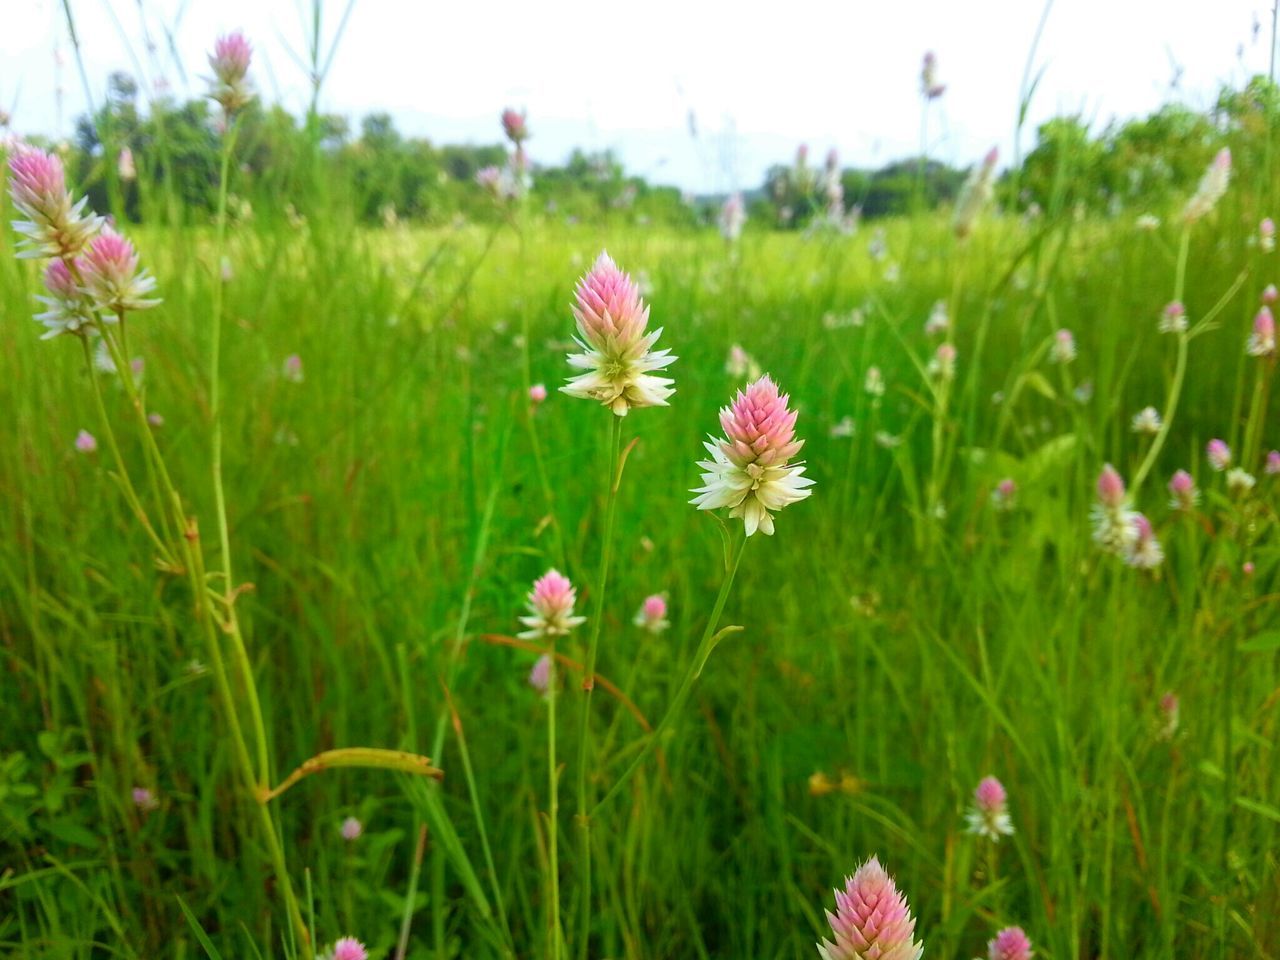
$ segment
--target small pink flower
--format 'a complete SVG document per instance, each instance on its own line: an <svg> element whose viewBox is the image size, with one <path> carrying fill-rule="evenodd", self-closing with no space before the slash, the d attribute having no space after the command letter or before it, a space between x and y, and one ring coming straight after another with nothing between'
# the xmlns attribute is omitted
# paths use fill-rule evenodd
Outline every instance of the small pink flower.
<svg viewBox="0 0 1280 960"><path fill-rule="evenodd" d="M974 802L966 817L969 832L997 842L1002 835L1013 835L1014 829L1007 807L1007 794L1001 782L993 776L988 776L980 781L974 792Z"/></svg>
<svg viewBox="0 0 1280 960"><path fill-rule="evenodd" d="M1097 495L1099 502L1105 506L1114 508L1122 505L1125 499L1126 488L1123 479L1111 464L1105 464L1097 480Z"/></svg>
<svg viewBox="0 0 1280 960"><path fill-rule="evenodd" d="M1268 475L1280 475L1280 451L1273 450L1268 452L1265 463L1264 472Z"/></svg>
<svg viewBox="0 0 1280 960"><path fill-rule="evenodd" d="M136 179L136 167L132 151L127 145L120 150L118 156L117 165L120 178L125 181L131 181Z"/></svg>
<svg viewBox="0 0 1280 960"><path fill-rule="evenodd" d="M1006 511L1014 509L1017 493L1017 483L1011 478L1003 478L996 486L992 494L992 501L997 510Z"/></svg>
<svg viewBox="0 0 1280 960"><path fill-rule="evenodd" d="M741 234L747 218L744 199L740 192L734 192L727 197L721 209L719 219L719 226L722 235L727 242L732 243L738 240Z"/></svg>
<svg viewBox="0 0 1280 960"><path fill-rule="evenodd" d="M907 899L899 890L876 858L872 857L847 878L844 890L835 890L836 912L825 912L834 937L834 942L825 939L817 945L822 960L919 960L923 953L923 943L914 940L915 924Z"/></svg>
<svg viewBox="0 0 1280 960"><path fill-rule="evenodd" d="M247 104L251 96L247 81L247 77L252 55L252 47L242 33L236 32L216 38L214 51L209 57L209 63L214 73L213 86L210 97L221 104L227 113L231 113Z"/></svg>
<svg viewBox="0 0 1280 960"><path fill-rule="evenodd" d="M131 798L135 808L144 813L153 811L158 808L159 804L152 791L145 787L134 787L131 792Z"/></svg>
<svg viewBox="0 0 1280 960"><path fill-rule="evenodd" d="M545 401L548 395L547 389L544 384L539 383L532 385L529 389L529 397L533 404L539 405Z"/></svg>
<svg viewBox="0 0 1280 960"><path fill-rule="evenodd" d="M361 942L351 937L345 937L337 940L334 944L331 956L333 960L367 960L368 956L367 949Z"/></svg>
<svg viewBox="0 0 1280 960"><path fill-rule="evenodd" d="M83 454L89 454L93 453L97 450L98 446L95 436L86 430L81 429L77 434L74 442L74 446L77 451Z"/></svg>
<svg viewBox="0 0 1280 960"><path fill-rule="evenodd" d="M669 627L667 616L668 609L666 599L660 594L654 594L645 598L633 621L635 625L656 635L661 633Z"/></svg>
<svg viewBox="0 0 1280 960"><path fill-rule="evenodd" d="M158 428L164 425L165 421L162 414L155 412L147 414L147 422L154 428Z"/></svg>
<svg viewBox="0 0 1280 960"><path fill-rule="evenodd" d="M67 189L63 163L57 155L23 144L9 158L10 194L16 209L23 219L14 221L14 228L22 237L19 243L19 258L51 257L68 258L79 252L102 224L102 219L91 214L85 215L86 198L74 203Z"/></svg>
<svg viewBox="0 0 1280 960"><path fill-rule="evenodd" d="M515 144L521 144L528 136L527 121L526 114L507 107L501 115L502 126L507 137Z"/></svg>
<svg viewBox="0 0 1280 960"><path fill-rule="evenodd" d="M947 341L937 347L933 358L928 365L929 374L941 380L947 381L954 378L956 370L957 351L955 346Z"/></svg>
<svg viewBox="0 0 1280 960"><path fill-rule="evenodd" d="M1031 960L1033 954L1031 942L1023 930L1019 927L1009 927L999 931L996 936L988 944L988 960Z"/></svg>
<svg viewBox="0 0 1280 960"><path fill-rule="evenodd" d="M620 270L607 253L601 253L589 273L580 280L575 291L576 302L573 308L581 353L568 356L569 365L587 371L572 378L560 389L569 395L601 402L619 416L625 416L631 407L665 406L673 391L671 379L652 375L677 359L666 350L652 350L662 330L647 331L649 309L640 296L639 288L629 275Z"/></svg>
<svg viewBox="0 0 1280 960"><path fill-rule="evenodd" d="M529 639L563 636L585 621L584 617L574 615L574 605L576 601L576 592L568 578L553 569L535 581L527 601L530 614L520 617L520 621L530 629L519 634L520 638Z"/></svg>
<svg viewBox="0 0 1280 960"><path fill-rule="evenodd" d="M1189 511L1198 503L1199 495L1194 480L1188 472L1180 469L1171 478L1168 484L1168 489L1171 495L1170 506L1174 509Z"/></svg>
<svg viewBox="0 0 1280 960"><path fill-rule="evenodd" d="M1275 320L1269 307L1264 304L1260 309L1255 317L1253 328L1246 345L1247 355L1259 357L1274 357L1276 353L1276 339Z"/></svg>
<svg viewBox="0 0 1280 960"><path fill-rule="evenodd" d="M747 537L759 531L771 536L775 526L771 512L808 497L813 481L804 476L804 463L789 463L804 444L794 436L797 413L788 408L789 397L766 375L739 392L732 403L720 411L720 423L726 437L722 440L712 437L704 446L713 459L701 461L703 486L692 491L698 495L691 502L702 511L730 507L730 516L743 519Z"/></svg>
<svg viewBox="0 0 1280 960"><path fill-rule="evenodd" d="M1268 284L1266 288L1262 291L1261 300L1264 305L1274 305L1280 297L1280 293L1275 284Z"/></svg>
<svg viewBox="0 0 1280 960"><path fill-rule="evenodd" d="M41 339L48 339L59 335L80 333L84 328L93 324L97 318L92 306L81 291L65 260L58 258L49 261L44 274L44 282L48 295L37 295L36 299L48 308L34 317L47 328Z"/></svg>
<svg viewBox="0 0 1280 960"><path fill-rule="evenodd" d="M304 382L304 373L303 362L299 354L294 353L287 356L284 361L282 367L282 376L284 380L291 383L298 384Z"/></svg>
<svg viewBox="0 0 1280 960"><path fill-rule="evenodd" d="M539 657L530 671L528 681L531 687L545 696L550 694L553 672L553 662L550 655L544 653Z"/></svg>
<svg viewBox="0 0 1280 960"><path fill-rule="evenodd" d="M1187 318L1185 306L1179 301L1172 301L1163 308L1158 328L1160 333L1183 333L1187 328Z"/></svg>
<svg viewBox="0 0 1280 960"><path fill-rule="evenodd" d="M1148 518L1140 513L1135 513L1132 518L1135 537L1124 560L1130 565L1140 569L1152 569L1163 563L1164 553Z"/></svg>
<svg viewBox="0 0 1280 960"><path fill-rule="evenodd" d="M1069 329L1059 329L1055 334L1054 342L1050 352L1050 358L1054 363L1065 364L1072 362L1077 357L1077 350L1073 334Z"/></svg>
<svg viewBox="0 0 1280 960"><path fill-rule="evenodd" d="M353 842L359 838L363 832L363 826L360 820L353 816L349 816L343 820L340 829L340 833L343 839L348 842Z"/></svg>
<svg viewBox="0 0 1280 960"><path fill-rule="evenodd" d="M1259 230L1259 245L1264 252L1272 252L1275 248L1276 227L1272 218L1268 217L1260 221Z"/></svg>
<svg viewBox="0 0 1280 960"><path fill-rule="evenodd" d="M933 51L929 51L924 54L921 75L921 90L924 97L929 100L938 98L945 92L946 86L937 79L937 58Z"/></svg>
<svg viewBox="0 0 1280 960"><path fill-rule="evenodd" d="M1220 472L1226 470L1232 462L1231 452L1228 446L1223 440L1215 438L1209 441L1206 447L1206 455L1209 463L1213 470Z"/></svg>
<svg viewBox="0 0 1280 960"><path fill-rule="evenodd" d="M159 299L148 299L146 295L154 291L156 282L147 271L139 269L139 257L128 239L108 227L94 238L87 252L76 260L86 290L100 310L112 314L130 310L147 309L161 303Z"/></svg>
<svg viewBox="0 0 1280 960"><path fill-rule="evenodd" d="M1255 571L1255 564L1251 561L1246 561L1242 566L1242 573L1245 578L1249 578L1252 577Z"/></svg>

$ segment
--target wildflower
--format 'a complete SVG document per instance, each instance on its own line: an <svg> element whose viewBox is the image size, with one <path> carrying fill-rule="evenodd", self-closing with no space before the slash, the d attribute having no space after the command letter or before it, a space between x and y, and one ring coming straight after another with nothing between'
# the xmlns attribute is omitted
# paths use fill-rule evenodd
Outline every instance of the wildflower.
<svg viewBox="0 0 1280 960"><path fill-rule="evenodd" d="M98 309L107 314L117 314L130 310L144 310L155 306L162 301L146 297L155 290L156 282L147 270L139 270L139 258L130 241L108 227L93 239L87 251L77 259L76 264L82 278L84 291L90 295Z"/></svg>
<svg viewBox="0 0 1280 960"><path fill-rule="evenodd" d="M77 451L83 454L90 454L96 452L98 445L96 439L93 434L89 433L87 430L81 429L77 434L74 441L74 446Z"/></svg>
<svg viewBox="0 0 1280 960"><path fill-rule="evenodd" d="M736 379L756 380L763 374L758 363L740 344L733 344L730 348L729 354L725 365L725 373Z"/></svg>
<svg viewBox="0 0 1280 960"><path fill-rule="evenodd" d="M730 507L730 517L743 518L746 535L750 536L759 530L770 536L774 531L772 512L809 497L813 481L804 476L804 463L789 463L804 444L793 435L797 413L788 409L789 396L781 393L767 374L739 392L731 404L720 411L720 422L725 434L725 439L710 438L704 445L712 458L701 462L703 486L692 491L698 494L691 502L703 511Z"/></svg>
<svg viewBox="0 0 1280 960"><path fill-rule="evenodd" d="M1227 469L1232 461L1230 448L1223 440L1215 438L1209 441L1206 447L1206 455L1209 463L1214 471L1221 472Z"/></svg>
<svg viewBox="0 0 1280 960"><path fill-rule="evenodd" d="M154 428L158 428L163 426L165 422L164 418L160 413L152 412L147 415L148 424Z"/></svg>
<svg viewBox="0 0 1280 960"><path fill-rule="evenodd" d="M885 392L885 382L881 371L878 366L870 366L867 370L864 381L864 389L867 394L878 398L883 396Z"/></svg>
<svg viewBox="0 0 1280 960"><path fill-rule="evenodd" d="M1014 509L1017 492L1017 486L1015 481L1011 478L1006 477L997 484L992 493L991 498L993 506L1000 511L1008 511Z"/></svg>
<svg viewBox="0 0 1280 960"><path fill-rule="evenodd" d="M1259 246L1265 252L1269 253L1274 251L1275 247L1275 241L1276 229L1274 221L1270 217L1266 217L1260 222L1259 229Z"/></svg>
<svg viewBox="0 0 1280 960"><path fill-rule="evenodd" d="M545 401L548 395L547 389L545 385L541 383L530 385L529 392L529 397L534 406L539 405Z"/></svg>
<svg viewBox="0 0 1280 960"><path fill-rule="evenodd" d="M1254 488L1257 479L1250 473L1239 467L1235 467L1227 471L1226 482L1229 491L1237 495L1244 495Z"/></svg>
<svg viewBox="0 0 1280 960"><path fill-rule="evenodd" d="M542 577L535 581L526 603L531 614L520 617L520 622L531 629L518 634L521 638L530 639L565 636L575 627L586 621L586 617L574 616L573 610L576 599L576 591L569 580L552 568Z"/></svg>
<svg viewBox="0 0 1280 960"><path fill-rule="evenodd" d="M1179 697L1171 691L1165 693L1159 700L1159 711L1161 718L1161 724L1157 734L1160 740L1173 740L1179 726Z"/></svg>
<svg viewBox="0 0 1280 960"><path fill-rule="evenodd" d="M1258 312L1255 318L1253 328L1246 345L1246 351L1248 355L1258 357L1274 357L1276 353L1276 344L1275 321L1270 308L1264 304Z"/></svg>
<svg viewBox="0 0 1280 960"><path fill-rule="evenodd" d="M988 960L1031 960L1033 954L1031 942L1023 930L1015 926L1000 930L988 944Z"/></svg>
<svg viewBox="0 0 1280 960"><path fill-rule="evenodd" d="M1163 550L1147 517L1140 513L1134 513L1132 521L1135 536L1124 559L1127 564L1139 569L1153 569L1161 564L1164 558Z"/></svg>
<svg viewBox="0 0 1280 960"><path fill-rule="evenodd" d="M505 135L514 143L518 145L528 138L527 117L526 113L522 111L518 112L512 108L507 108L502 112L501 120Z"/></svg>
<svg viewBox="0 0 1280 960"><path fill-rule="evenodd" d="M856 425L851 415L846 415L838 421L830 426L829 431L829 437L840 439L846 439L854 436L856 429Z"/></svg>
<svg viewBox="0 0 1280 960"><path fill-rule="evenodd" d="M284 380L289 383L300 384L305 380L304 375L303 362L299 354L294 353L287 356L283 361L281 375Z"/></svg>
<svg viewBox="0 0 1280 960"><path fill-rule="evenodd" d="M1158 326L1158 332L1179 334L1187 331L1187 320L1185 306L1180 301L1172 301L1163 308Z"/></svg>
<svg viewBox="0 0 1280 960"><path fill-rule="evenodd" d="M1062 364L1067 364L1076 359L1077 349L1072 332L1067 329L1058 329L1054 336L1054 341L1050 351L1050 360L1055 363Z"/></svg>
<svg viewBox="0 0 1280 960"><path fill-rule="evenodd" d="M931 51L927 51L923 58L921 77L921 91L926 100L938 99L945 91L946 86L937 80L937 56Z"/></svg>
<svg viewBox="0 0 1280 960"><path fill-rule="evenodd" d="M949 381L955 377L957 352L955 346L948 342L939 345L927 368L929 375L944 381Z"/></svg>
<svg viewBox="0 0 1280 960"><path fill-rule="evenodd" d="M974 792L974 802L966 816L968 832L985 837L997 843L1001 835L1011 835L1015 832L1007 808L1007 793L1000 781L993 776L988 776L980 781Z"/></svg>
<svg viewBox="0 0 1280 960"><path fill-rule="evenodd" d="M572 378L560 389L569 395L599 401L619 416L625 416L632 407L663 406L674 392L671 379L653 376L651 372L663 369L676 359L668 350L652 350L662 331L646 332L649 311L631 278L619 269L607 253L602 252L590 272L580 280L576 290L576 303L573 309L578 335L575 339L583 352L568 356L570 366L588 371Z"/></svg>
<svg viewBox="0 0 1280 960"><path fill-rule="evenodd" d="M349 816L343 820L340 829L341 837L348 842L353 842L359 838L363 832L363 826L360 820L353 816Z"/></svg>
<svg viewBox="0 0 1280 960"><path fill-rule="evenodd" d="M1147 406L1132 417L1131 424L1132 431L1136 433L1154 435L1161 429L1162 421L1160 414L1153 406Z"/></svg>
<svg viewBox="0 0 1280 960"><path fill-rule="evenodd" d="M932 336L945 334L951 326L946 304L943 300L939 300L934 303L924 328L926 335Z"/></svg>
<svg viewBox="0 0 1280 960"><path fill-rule="evenodd" d="M1184 210L1183 219L1188 223L1194 222L1211 212L1226 191L1229 183L1231 171L1231 154L1229 148L1223 148L1217 153L1201 179L1196 192L1189 200Z"/></svg>
<svg viewBox="0 0 1280 960"><path fill-rule="evenodd" d="M209 62L214 74L211 83L210 98L218 102L228 115L245 106L253 96L247 80L247 74L252 54L252 47L242 34L237 31L217 38L215 42L214 51L209 57Z"/></svg>
<svg viewBox="0 0 1280 960"><path fill-rule="evenodd" d="M475 176L476 182L492 194L495 199L508 199L514 196L515 191L513 182L507 172L496 166L491 165L480 169Z"/></svg>
<svg viewBox="0 0 1280 960"><path fill-rule="evenodd" d="M1105 464L1097 481L1097 501L1091 512L1094 529L1093 539L1103 551L1125 557L1137 538L1137 530L1134 523L1137 514L1129 510L1124 481L1110 464Z"/></svg>
<svg viewBox="0 0 1280 960"><path fill-rule="evenodd" d="M1275 304L1280 297L1280 291L1278 291L1276 285L1273 283L1268 285L1262 292L1261 297L1262 304L1269 306Z"/></svg>
<svg viewBox="0 0 1280 960"><path fill-rule="evenodd" d="M746 220L745 204L741 192L734 192L727 197L721 209L719 217L719 226L722 235L727 242L732 243L738 240Z"/></svg>
<svg viewBox="0 0 1280 960"><path fill-rule="evenodd" d="M893 449L901 445L902 439L900 436L894 435L886 431L881 430L874 433L874 440L878 446L887 449Z"/></svg>
<svg viewBox="0 0 1280 960"><path fill-rule="evenodd" d="M1266 458L1264 472L1269 476L1280 475L1280 451L1273 450L1268 452Z"/></svg>
<svg viewBox="0 0 1280 960"><path fill-rule="evenodd" d="M40 339L49 339L58 335L79 333L86 327L94 323L96 316L92 307L77 284L66 262L60 258L49 261L44 274L44 282L48 296L37 295L36 299L48 308L34 317L47 329Z"/></svg>
<svg viewBox="0 0 1280 960"><path fill-rule="evenodd" d="M1171 478L1168 484L1168 489L1171 495L1169 504L1171 508L1184 511L1190 511L1199 501L1199 492L1192 477L1187 471L1179 469Z"/></svg>
<svg viewBox="0 0 1280 960"><path fill-rule="evenodd" d="M345 937L336 941L329 956L329 960L367 960L368 956L367 948L359 941L351 937Z"/></svg>
<svg viewBox="0 0 1280 960"><path fill-rule="evenodd" d="M544 696L549 694L551 687L553 671L553 662L550 655L544 653L539 657L530 671L528 678L529 685Z"/></svg>
<svg viewBox="0 0 1280 960"><path fill-rule="evenodd" d="M223 255L220 265L220 279L225 283L230 282L234 277L234 271L232 263L229 257Z"/></svg>
<svg viewBox="0 0 1280 960"><path fill-rule="evenodd" d="M117 160L117 167L120 178L125 181L132 181L136 179L136 168L133 155L131 150L128 146L124 146L119 152Z"/></svg>
<svg viewBox="0 0 1280 960"><path fill-rule="evenodd" d="M1242 566L1241 570L1242 574L1245 578L1251 578L1255 572L1255 566L1253 561L1246 561Z"/></svg>
<svg viewBox="0 0 1280 960"><path fill-rule="evenodd" d="M141 812L146 813L158 809L159 805L158 801L154 795L153 791L145 787L134 787L131 792L131 798L135 808Z"/></svg>
<svg viewBox="0 0 1280 960"><path fill-rule="evenodd" d="M874 856L858 867L851 877L846 878L845 889L835 891L836 913L826 912L835 941L824 940L818 945L819 956L824 960L919 960L923 953L923 942L913 940L916 925L907 900Z"/></svg>
<svg viewBox="0 0 1280 960"><path fill-rule="evenodd" d="M963 239L969 235L977 218L994 194L994 177L998 154L997 148L992 147L981 163L973 167L957 198L953 220L953 227L957 237Z"/></svg>
<svg viewBox="0 0 1280 960"><path fill-rule="evenodd" d="M1161 222L1159 218L1151 214L1147 213L1139 216L1135 222L1135 226L1140 230L1147 232L1151 232L1159 228Z"/></svg>
<svg viewBox="0 0 1280 960"><path fill-rule="evenodd" d="M633 624L655 635L665 631L671 625L667 619L667 603L665 597L659 594L647 596L633 619Z"/></svg>
<svg viewBox="0 0 1280 960"><path fill-rule="evenodd" d="M104 221L91 213L85 215L86 197L74 203L66 185L64 168L60 157L33 147L21 146L9 157L10 181L10 194L16 209L23 219L14 221L14 229L23 236L19 243L19 258L53 257L68 258L80 252Z"/></svg>

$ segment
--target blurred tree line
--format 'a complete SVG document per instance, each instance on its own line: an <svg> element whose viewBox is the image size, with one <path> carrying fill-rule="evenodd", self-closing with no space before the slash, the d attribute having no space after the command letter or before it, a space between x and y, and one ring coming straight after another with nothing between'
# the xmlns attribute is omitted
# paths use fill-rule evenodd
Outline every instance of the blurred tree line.
<svg viewBox="0 0 1280 960"><path fill-rule="evenodd" d="M314 114L299 120L280 107L254 102L241 118L233 192L260 215L305 216L312 205L343 209L354 219L373 223L403 219L438 224L459 218L487 222L509 215L509 202L479 183L477 174L509 163L508 144L450 145L401 134L388 113L368 114L354 131L345 116ZM1148 116L1092 128L1079 116L1058 117L1038 127L1035 144L1016 169L1005 169L998 189L1005 209L1121 211L1161 209L1190 193L1214 152L1225 143L1234 149L1238 176L1266 173L1255 165L1272 162L1269 141L1280 96L1270 80L1256 76L1240 90L1224 87L1208 112L1169 103ZM138 86L128 74L115 73L96 115L80 118L68 159L95 206L129 217L178 221L206 219L214 206L221 135L217 111L204 99L181 102L161 96L140 109ZM803 228L848 213L843 224L951 204L968 172L933 159L907 158L876 169L808 167L803 147L793 165L771 167L762 186L746 195L754 227ZM535 165L524 204L542 216L597 222L613 218L669 224L714 223L721 197L694 199L626 174L615 155L576 150L560 165Z"/></svg>

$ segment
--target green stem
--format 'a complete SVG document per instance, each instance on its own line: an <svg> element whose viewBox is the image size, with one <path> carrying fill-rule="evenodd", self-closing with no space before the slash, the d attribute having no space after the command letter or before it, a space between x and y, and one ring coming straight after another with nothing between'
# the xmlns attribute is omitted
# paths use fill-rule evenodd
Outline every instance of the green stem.
<svg viewBox="0 0 1280 960"><path fill-rule="evenodd" d="M700 675L720 635L717 628L737 573L747 543L744 535L740 540L729 564L726 575L692 663L666 713L627 768L610 789L603 799L592 809L591 816L595 817L621 790L634 775L651 752L655 749L689 697L693 686Z"/></svg>
<svg viewBox="0 0 1280 960"><path fill-rule="evenodd" d="M1187 331L1179 332L1175 371L1160 428L1137 472L1130 487L1130 496L1135 498L1139 489L1153 467L1170 431L1177 408L1185 376L1190 336ZM1189 249L1190 228L1187 224L1182 230L1175 283L1174 302L1181 302L1184 288L1186 267Z"/></svg>
<svg viewBox="0 0 1280 960"><path fill-rule="evenodd" d="M547 740L548 774L548 849L550 896L548 920L549 957L553 960L559 960L563 951L563 939L560 912L560 897L558 847L558 819L559 815L557 741L557 670L555 654L555 635L547 637L550 646L548 683Z"/></svg>
<svg viewBox="0 0 1280 960"><path fill-rule="evenodd" d="M578 954L580 960L587 960L592 897L591 863L590 816L588 812L588 784L587 769L590 752L590 709L595 680L595 666L604 616L606 592L615 522L617 496L625 463L621 455L622 417L611 415L606 500L606 510L599 573L595 584L596 598L582 684L583 694L577 768L577 805L581 847L581 927L579 931Z"/></svg>

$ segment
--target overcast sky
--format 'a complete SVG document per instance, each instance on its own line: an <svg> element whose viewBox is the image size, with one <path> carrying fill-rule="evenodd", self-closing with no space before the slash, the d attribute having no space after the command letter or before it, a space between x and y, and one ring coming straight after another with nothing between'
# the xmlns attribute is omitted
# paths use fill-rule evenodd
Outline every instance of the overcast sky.
<svg viewBox="0 0 1280 960"><path fill-rule="evenodd" d="M409 0L357 0L322 94L322 109L353 117L375 110L390 110L402 132L445 142L492 143L500 138L497 116L505 104L528 109L534 161L559 162L573 146L616 149L630 172L699 192L757 186L769 164L789 161L799 143L808 141L816 159L835 146L846 164L876 165L916 151L920 140L919 68L924 50L935 49L947 91L929 114L930 153L966 166L994 143L1011 157L1019 89L1043 8L1037 0L927 0L753 3L694 0L492 2ZM1034 60L1044 75L1034 95L1024 149L1033 142L1035 123L1060 112L1079 112L1098 123L1147 112L1173 97L1198 107L1211 103L1219 85L1270 69L1270 0L1056 0ZM240 27L256 45L253 75L263 95L299 111L310 97L304 58L311 0L70 0L95 101L112 69L141 74L144 84L167 83L179 95L199 92L212 37ZM6 23L0 34L0 103L21 132L67 133L86 102L59 0L2 0ZM347 0L324 0L324 33L331 39Z"/></svg>

